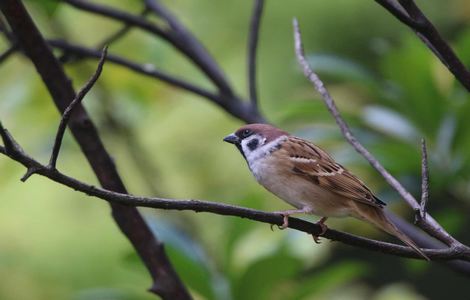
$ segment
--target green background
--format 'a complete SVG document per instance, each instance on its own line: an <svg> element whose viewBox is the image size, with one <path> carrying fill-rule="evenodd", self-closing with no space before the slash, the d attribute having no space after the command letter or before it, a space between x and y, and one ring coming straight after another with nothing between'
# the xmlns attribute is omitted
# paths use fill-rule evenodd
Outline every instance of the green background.
<svg viewBox="0 0 470 300"><path fill-rule="evenodd" d="M365 181L378 196L389 204L388 208L411 221L412 213L399 197L343 139L333 120L297 65L293 48L292 17L298 18L311 64L318 71L356 135L384 165L417 197L420 192L420 164L419 141L424 136L429 144L431 179L430 213L463 243L469 243L470 179L470 103L468 94L413 33L373 1L358 0L308 1L271 1L266 3L259 42L258 77L261 110L269 121L296 135L315 141ZM270 230L268 225L247 220L204 213L141 210L148 222L166 244L171 260L196 299L422 299L465 298L469 291L468 279L437 263L431 264L374 253L325 240L317 246L309 236L290 230ZM288 209L287 205L258 186L236 149L222 142L222 138L243 124L206 100L108 63L98 83L83 101L93 118L130 192L139 195L204 199L270 211ZM25 169L5 157L0 157L0 299L154 299L146 290L152 282L129 244L113 222L107 202L83 195L36 175L24 183L18 181ZM48 159L59 120L59 116L43 84L29 61L18 53L0 66L0 119L29 154L44 162ZM252 1L178 0L163 2L201 41L220 64L239 95L246 97L246 41ZM121 27L118 23L51 1L27 1L26 5L43 33L49 38L62 38L92 47ZM194 83L213 89L201 73L173 49L155 37L133 29L126 37L111 45L108 51L144 63L148 63ZM442 1L435 0L417 2L465 62L470 62L470 4L464 0ZM85 182L98 183L73 139L67 132L58 164L60 170ZM382 240L394 240L368 225L351 219L331 219L328 223L330 227ZM65 66L76 88L80 87L94 71L97 61L81 61ZM140 1L109 1L99 1L137 14L142 8ZM1 49L6 49L6 41L0 40Z"/></svg>

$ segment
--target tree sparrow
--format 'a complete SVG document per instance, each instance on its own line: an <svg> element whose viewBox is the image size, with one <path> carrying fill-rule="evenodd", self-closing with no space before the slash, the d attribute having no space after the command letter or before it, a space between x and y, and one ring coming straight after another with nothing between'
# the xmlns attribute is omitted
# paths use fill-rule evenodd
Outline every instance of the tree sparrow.
<svg viewBox="0 0 470 300"><path fill-rule="evenodd" d="M296 208L280 212L284 218L284 224L280 227L285 229L288 225L288 218L291 214L300 213L314 214L323 217L316 223L322 227L322 235L328 228L324 223L328 217L340 217L351 216L369 222L388 233L397 237L427 260L430 260L413 241L403 233L386 217L383 208L386 204L376 197L363 182L338 163L326 152L317 146L305 140L290 135L286 132L270 125L262 124L250 124L240 128L236 132L225 137L224 141L235 145L248 163L249 168L259 183L269 191ZM314 237L316 242L318 237Z"/></svg>

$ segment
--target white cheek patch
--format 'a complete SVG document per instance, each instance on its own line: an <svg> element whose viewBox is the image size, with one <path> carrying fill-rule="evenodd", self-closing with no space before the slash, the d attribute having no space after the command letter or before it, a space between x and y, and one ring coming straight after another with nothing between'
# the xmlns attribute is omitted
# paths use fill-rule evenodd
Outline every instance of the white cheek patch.
<svg viewBox="0 0 470 300"><path fill-rule="evenodd" d="M242 140L241 144L243 152L244 152L245 156L249 156L252 153L256 151L256 150L264 145L266 139L258 135L253 135L249 137Z"/></svg>
<svg viewBox="0 0 470 300"><path fill-rule="evenodd" d="M287 138L287 136L282 136L266 144L265 143L266 139L264 137L260 142L260 146L258 146L255 150L251 151L248 149L243 148L246 158L249 164L261 158L262 158L276 150L279 149L279 145L283 143ZM242 143L242 147L246 147L243 144L243 140ZM249 141L246 142L249 143Z"/></svg>

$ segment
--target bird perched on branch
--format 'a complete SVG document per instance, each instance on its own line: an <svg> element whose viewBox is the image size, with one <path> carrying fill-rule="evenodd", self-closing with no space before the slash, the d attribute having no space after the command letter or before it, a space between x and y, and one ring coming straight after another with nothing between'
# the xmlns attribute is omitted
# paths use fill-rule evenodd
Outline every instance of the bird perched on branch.
<svg viewBox="0 0 470 300"><path fill-rule="evenodd" d="M290 135L282 130L266 124L250 124L242 127L232 134L225 137L224 141L235 145L248 163L249 168L259 183L269 191L296 208L280 212L284 219L283 228L288 227L288 217L293 214L298 213L314 214L323 217L316 223L322 227L321 235L326 232L327 227L324 223L328 217L340 217L351 216L366 221L395 236L427 260L430 260L417 245L394 225L386 216L383 209L386 204L376 197L362 181L338 163L326 152L317 146L305 140ZM316 242L319 236L314 236Z"/></svg>

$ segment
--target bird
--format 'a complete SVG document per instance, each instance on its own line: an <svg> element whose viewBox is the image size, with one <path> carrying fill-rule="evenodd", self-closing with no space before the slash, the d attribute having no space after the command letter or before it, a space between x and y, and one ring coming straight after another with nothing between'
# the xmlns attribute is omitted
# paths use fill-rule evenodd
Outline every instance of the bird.
<svg viewBox="0 0 470 300"><path fill-rule="evenodd" d="M321 228L321 234L313 237L318 243L318 237L324 234L328 228L324 222L330 217L345 217L350 216L365 221L398 238L426 260L430 260L426 254L405 234L394 225L385 214L384 209L386 204L373 194L371 190L357 177L336 161L324 150L309 141L291 135L287 132L268 124L249 124L243 126L234 132L226 136L223 140L236 146L246 161L250 170L260 185L295 208L279 212L283 217L283 224L279 228L284 229L288 227L288 217L293 214L303 213L316 215L322 217L317 223Z"/></svg>

